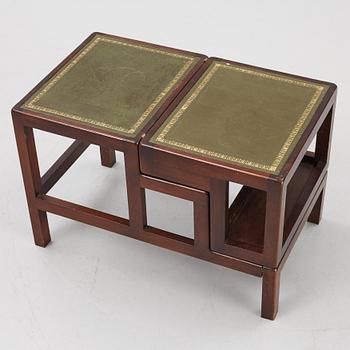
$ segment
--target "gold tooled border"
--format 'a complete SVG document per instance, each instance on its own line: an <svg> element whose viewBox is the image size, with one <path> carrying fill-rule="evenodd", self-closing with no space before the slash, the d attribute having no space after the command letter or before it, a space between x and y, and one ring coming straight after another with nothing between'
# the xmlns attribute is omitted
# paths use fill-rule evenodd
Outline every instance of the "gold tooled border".
<svg viewBox="0 0 350 350"><path fill-rule="evenodd" d="M219 63L214 63L213 67L208 72L203 79L195 88L189 98L185 101L181 107L170 120L156 138L156 141L201 154L207 156L229 161L256 168L268 171L275 172L286 154L293 141L301 129L305 121L321 95L325 87L317 84L305 82L300 80L296 80L277 75L270 74L259 71L233 66L228 63L223 64ZM307 106L297 121L291 132L271 165L262 164L229 155L216 152L168 139L165 138L168 133L208 83L219 68L225 69L229 69L257 76L264 78L282 81L288 83L306 87L314 88L315 92Z"/></svg>
<svg viewBox="0 0 350 350"><path fill-rule="evenodd" d="M134 134L155 108L160 102L169 92L172 88L186 72L192 64L195 58L175 53L162 50L134 44L109 38L102 36L96 36L86 47L48 82L37 94L28 101L23 104L25 108L31 109L77 120L128 134ZM127 129L122 127L102 122L74 114L58 111L47 107L41 106L37 104L42 96L49 90L90 51L101 41L135 48L147 51L179 58L185 59L186 63L182 67L175 76L165 88L154 100L142 114L131 128Z"/></svg>

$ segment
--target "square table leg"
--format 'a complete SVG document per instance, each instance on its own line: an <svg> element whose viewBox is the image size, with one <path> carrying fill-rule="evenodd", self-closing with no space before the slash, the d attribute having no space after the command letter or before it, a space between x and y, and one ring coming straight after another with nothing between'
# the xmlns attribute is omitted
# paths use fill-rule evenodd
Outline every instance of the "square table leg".
<svg viewBox="0 0 350 350"><path fill-rule="evenodd" d="M261 312L261 316L267 319L274 320L277 314L278 310L279 300L280 278L280 269L272 269L264 267L263 270L262 295Z"/></svg>
<svg viewBox="0 0 350 350"><path fill-rule="evenodd" d="M269 181L266 196L265 232L264 243L264 258L262 290L262 298L261 317L273 320L276 316L278 309L279 296L280 274L278 267L281 257L283 238L284 218L285 214L286 192L286 186L282 183L273 181Z"/></svg>
<svg viewBox="0 0 350 350"><path fill-rule="evenodd" d="M215 250L223 250L223 244L226 233L228 226L228 202L229 182L215 179L211 179L210 184L210 219L211 241L211 247Z"/></svg>
<svg viewBox="0 0 350 350"><path fill-rule="evenodd" d="M147 219L146 208L145 189L141 187L140 180L140 173L138 153L138 149L137 145L133 145L124 153L125 159L125 170L128 199L129 217L131 230L135 235L142 230L146 224Z"/></svg>
<svg viewBox="0 0 350 350"><path fill-rule="evenodd" d="M114 149L109 148L101 146L100 147L100 151L101 165L108 167L113 167L113 166L116 162L116 154Z"/></svg>
<svg viewBox="0 0 350 350"><path fill-rule="evenodd" d="M316 138L315 157L315 162L320 161L328 164L329 160L330 146L331 142L333 122L334 116L335 107L333 105L317 134ZM308 221L315 224L319 224L321 220L322 215L322 211L325 194L325 189L323 189L317 200L311 213L308 219Z"/></svg>
<svg viewBox="0 0 350 350"><path fill-rule="evenodd" d="M325 189L323 189L318 198L308 218L308 221L315 224L319 224L321 220L322 214L322 210L323 206Z"/></svg>
<svg viewBox="0 0 350 350"><path fill-rule="evenodd" d="M31 222L35 244L44 248L51 240L47 216L46 212L40 210L36 207L35 202L36 196L40 193L42 184L40 174L33 130L32 128L23 125L18 118L14 117L13 119L17 145L20 162L27 200Z"/></svg>

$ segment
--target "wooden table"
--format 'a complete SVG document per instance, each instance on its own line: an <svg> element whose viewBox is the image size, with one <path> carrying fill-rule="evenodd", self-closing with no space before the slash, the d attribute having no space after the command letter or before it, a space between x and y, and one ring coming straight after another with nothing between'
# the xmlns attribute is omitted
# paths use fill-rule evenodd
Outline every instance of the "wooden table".
<svg viewBox="0 0 350 350"><path fill-rule="evenodd" d="M12 112L19 154L35 242L44 248L50 241L46 212L60 215L263 278L262 289L262 317L274 319L277 312L281 270L306 220L318 224L320 220L326 182L336 91L334 84L250 66L239 63L141 42L98 33L94 33L15 106ZM49 196L47 193L90 144L100 145L102 165L110 167L115 163L115 149L124 152L129 212L129 220ZM145 189L150 189L194 202L194 239L189 238L152 227L147 224ZM72 144L44 175L40 175L33 133L35 128L76 139ZM228 185L230 181L243 186L230 207L228 201ZM314 152L307 151L315 135L316 143Z"/></svg>

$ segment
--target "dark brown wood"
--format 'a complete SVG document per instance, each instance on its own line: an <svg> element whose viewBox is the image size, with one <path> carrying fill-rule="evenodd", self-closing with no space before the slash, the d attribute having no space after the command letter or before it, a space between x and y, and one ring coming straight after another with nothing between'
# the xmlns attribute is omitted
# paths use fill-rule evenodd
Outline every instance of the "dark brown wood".
<svg viewBox="0 0 350 350"><path fill-rule="evenodd" d="M316 202L311 212L309 218L308 216L308 221L315 224L319 224L322 216L322 213L324 198L325 189L323 189L321 193L320 193Z"/></svg>
<svg viewBox="0 0 350 350"><path fill-rule="evenodd" d="M115 37L125 42L143 44L150 47L161 48L176 53L184 53L200 58L198 62L176 86L173 91L162 104L158 107L154 116L135 137L127 137L108 130L99 128L67 118L61 118L42 112L25 110L21 107L28 98L40 89L86 45L96 33L93 33L26 95L12 110L13 118L19 153L35 241L37 245L45 246L50 240L46 212L38 209L37 196L48 191L74 162L82 152L85 145L95 144L101 147L102 164L110 166L113 161L112 151L118 150L125 153L125 163L127 175L127 183L129 207L130 223L134 230L141 230L143 221L141 213L144 198L144 194L139 185L139 164L137 144L146 132L160 116L168 105L178 94L204 62L206 56L181 50L169 48L125 38ZM38 164L34 140L33 128L72 138L76 140L69 150L64 153L44 176L42 185ZM63 202L60 207L68 206L67 211L61 209L60 214L79 220L89 214L82 209L72 208L69 203ZM47 201L43 197L40 201ZM94 212L88 212L94 216ZM51 203L51 207L55 204Z"/></svg>
<svg viewBox="0 0 350 350"><path fill-rule="evenodd" d="M197 255L200 256L204 253L204 255L208 254L209 257L211 249L210 247L209 226L209 200L208 195L209 194L205 193L205 200L197 201L194 206L193 212L194 222L194 247L197 252Z"/></svg>
<svg viewBox="0 0 350 350"><path fill-rule="evenodd" d="M261 316L273 320L277 314L281 271L306 221L316 223L320 221L326 183L336 96L336 85L328 83L329 89L283 167L279 175L272 175L259 171L210 159L171 148L150 143L151 137L211 64L211 58L205 62L205 56L189 53L202 58L158 109L155 115L136 137L123 136L107 130L45 113L23 110L21 106L24 100L40 88L80 50L84 42L28 94L12 111L15 133L35 243L43 248L51 241L46 212L62 216L217 264L263 278ZM111 168L116 161L115 151L124 152L129 215L129 220L50 196L46 194L86 149L90 143L100 146L101 164ZM194 240L147 225L145 188L193 201L194 229ZM74 142L41 178L34 139L33 128L72 138ZM244 186L228 209L228 186L229 180ZM317 134L315 153L307 152L307 148ZM168 49L174 52L184 52L176 49ZM132 40L119 38L128 42L137 42ZM149 47L160 47L148 43Z"/></svg>
<svg viewBox="0 0 350 350"><path fill-rule="evenodd" d="M151 227L145 224L143 231L137 234L137 238L181 253L195 257L241 271L245 272L252 275L261 277L262 273L262 266L238 259L219 253L212 251L209 242L209 200L207 192L167 181L142 175L140 175L140 183L142 188L146 188L171 195L181 198L193 201L194 211L194 240L168 232Z"/></svg>
<svg viewBox="0 0 350 350"><path fill-rule="evenodd" d="M191 240L195 248L200 251L207 251L210 249L209 242L209 212L208 195L206 192L166 181L142 175L140 178L140 183L142 188L149 189L160 192L180 198L192 201L193 202L194 232L194 240ZM146 208L143 209L146 213ZM189 238L183 237L187 240Z"/></svg>
<svg viewBox="0 0 350 350"><path fill-rule="evenodd" d="M288 247L306 212L309 208L314 198L315 194L323 180L325 176L326 172L326 168L323 166L315 166L313 170L309 174L304 186L301 191L302 191L295 202L293 209L288 212L288 219L285 223L285 229L283 246L282 255ZM298 190L298 187L295 188Z"/></svg>
<svg viewBox="0 0 350 350"><path fill-rule="evenodd" d="M104 166L109 167L113 167L113 166L116 162L116 154L114 149L112 149L100 146L100 152L101 164Z"/></svg>
<svg viewBox="0 0 350 350"><path fill-rule="evenodd" d="M118 150L124 152L135 142L122 140L112 136L101 129L95 131L87 130L83 124L79 125L72 125L63 118L59 121L51 120L49 116L44 117L31 115L33 114L28 111L24 112L20 112L13 109L11 114L20 119L22 124L30 128L41 130L70 138L74 140L81 140L85 142Z"/></svg>
<svg viewBox="0 0 350 350"><path fill-rule="evenodd" d="M315 187L314 195L311 199L309 204L306 208L306 210L303 214L299 223L295 230L294 234L289 236L289 241L288 243L286 242L282 253L283 255L279 265L279 269L282 269L287 260L287 259L301 232L303 227L305 224L312 210L314 205L316 202L319 195L324 188L326 181L327 177L327 173L326 173L317 189Z"/></svg>
<svg viewBox="0 0 350 350"><path fill-rule="evenodd" d="M232 269L239 271L258 277L262 277L262 266L243 260L238 259L222 254L214 252L210 250L203 250L193 245L190 239L187 239L169 232L146 226L143 231L138 233L137 237L130 235L130 237L136 238L139 240L187 255Z"/></svg>
<svg viewBox="0 0 350 350"><path fill-rule="evenodd" d="M146 225L147 217L146 215L145 192L144 188L141 187L140 178L138 151L137 145L134 145L134 147L130 148L128 152L124 154L125 163L126 183L127 187L128 201L130 224L132 228L136 233L141 231Z"/></svg>
<svg viewBox="0 0 350 350"><path fill-rule="evenodd" d="M146 174L208 191L210 200L210 247L213 252L260 264L263 270L263 286L262 317L273 319L277 313L280 272L308 216L311 222L319 222L324 195L325 177L328 165L336 94L336 88L334 84L322 82L311 79L305 79L308 81L328 84L328 90L283 167L279 175L272 175L211 159L159 144L152 144L149 140L190 90L191 86L185 87L147 134L140 142L140 157L141 171ZM229 180L243 185L243 188L227 211L227 185ZM192 78L197 81L212 62L210 58ZM316 154L306 151L317 133ZM267 70L266 71L299 78L305 78L278 72Z"/></svg>
<svg viewBox="0 0 350 350"><path fill-rule="evenodd" d="M335 106L334 104L328 113L328 114L317 133L316 141L315 154L315 160L322 162L327 164L329 160L330 147L332 135L333 122L334 118Z"/></svg>
<svg viewBox="0 0 350 350"><path fill-rule="evenodd" d="M266 210L266 192L245 186L243 186L241 190L233 202L228 211L227 225L226 232L223 222L224 209L217 216L212 210L213 219L211 220L212 226L217 219L222 228L220 229L226 233L218 235L218 231L211 230L211 235L212 249L223 252L229 255L252 261L263 265L265 216ZM305 210L308 208L310 199L312 199L314 194L314 190L318 187L324 173L324 168L320 166L316 166L313 154L308 154L303 160L294 176L287 187L285 217L283 231L283 246L282 253L297 228ZM215 202L212 195L213 205L226 197L223 193ZM227 191L223 188L222 192Z"/></svg>
<svg viewBox="0 0 350 350"><path fill-rule="evenodd" d="M35 244L44 248L51 240L46 212L38 209L34 204L36 197L41 192L41 181L37 155L35 145L34 135L32 129L24 126L15 115L13 119L18 151L22 172L31 222Z"/></svg>
<svg viewBox="0 0 350 350"><path fill-rule="evenodd" d="M140 183L141 187L164 193L169 195L188 200L194 201L198 200L199 201L203 199L204 191L195 189L196 188L191 188L185 185L178 184L145 175L140 175Z"/></svg>
<svg viewBox="0 0 350 350"><path fill-rule="evenodd" d="M293 226L298 223L298 219L304 208L314 189L317 185L317 181L322 179L322 172L324 171L324 167L320 164L318 165L314 163L314 157L308 157L304 157L303 161L299 166L293 177L287 187L287 196L286 211L284 229L283 242L286 242L291 233L293 233Z"/></svg>
<svg viewBox="0 0 350 350"><path fill-rule="evenodd" d="M280 269L272 269L264 267L263 271L262 294L261 315L262 317L270 320L274 320L277 314L278 310L279 300L280 278Z"/></svg>
<svg viewBox="0 0 350 350"><path fill-rule="evenodd" d="M213 179L211 180L210 201L210 205L211 211L210 215L211 231L211 249L221 252L226 253L228 252L222 250L223 242L218 238L225 237L228 223L227 219L228 211L228 182Z"/></svg>
<svg viewBox="0 0 350 350"><path fill-rule="evenodd" d="M319 130L317 134L315 152L315 161L324 163L326 168L328 167L332 134L333 124L335 109L335 105L333 105ZM308 219L308 221L315 224L319 224L322 216L322 211L325 194L325 187L320 194Z"/></svg>
<svg viewBox="0 0 350 350"><path fill-rule="evenodd" d="M42 177L41 181L42 183L40 193L45 194L49 191L66 172L74 163L87 148L90 145L87 143L79 140L75 140L71 145L58 159L47 171Z"/></svg>
<svg viewBox="0 0 350 350"><path fill-rule="evenodd" d="M49 212L94 226L114 232L122 234L126 234L130 233L129 220L113 215L70 202L62 200L58 198L46 195L39 195L35 200L36 207L43 211Z"/></svg>
<svg viewBox="0 0 350 350"><path fill-rule="evenodd" d="M263 265L272 268L277 267L281 256L283 237L283 232L285 212L286 194L286 186L280 183L271 180L269 188L266 194L266 210L265 215L264 238L264 248Z"/></svg>
<svg viewBox="0 0 350 350"><path fill-rule="evenodd" d="M260 264L262 259L261 255L264 250L264 233L266 204L266 192L259 190L253 189L244 185L233 202L229 209L228 220L228 227L226 233L225 240L227 245L238 247L260 253L259 258Z"/></svg>

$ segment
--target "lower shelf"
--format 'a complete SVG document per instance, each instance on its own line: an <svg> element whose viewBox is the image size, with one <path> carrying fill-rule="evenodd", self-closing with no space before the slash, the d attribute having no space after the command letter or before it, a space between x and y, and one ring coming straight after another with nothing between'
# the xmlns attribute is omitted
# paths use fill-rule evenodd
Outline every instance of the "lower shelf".
<svg viewBox="0 0 350 350"><path fill-rule="evenodd" d="M226 245L233 246L259 253L263 253L264 243L265 212L266 204L266 192L248 187L244 186L241 190L232 204L228 211L228 227L225 239ZM287 241L299 216L319 178L322 168L315 164L313 157L309 156L305 156L290 182L287 188L283 245Z"/></svg>

